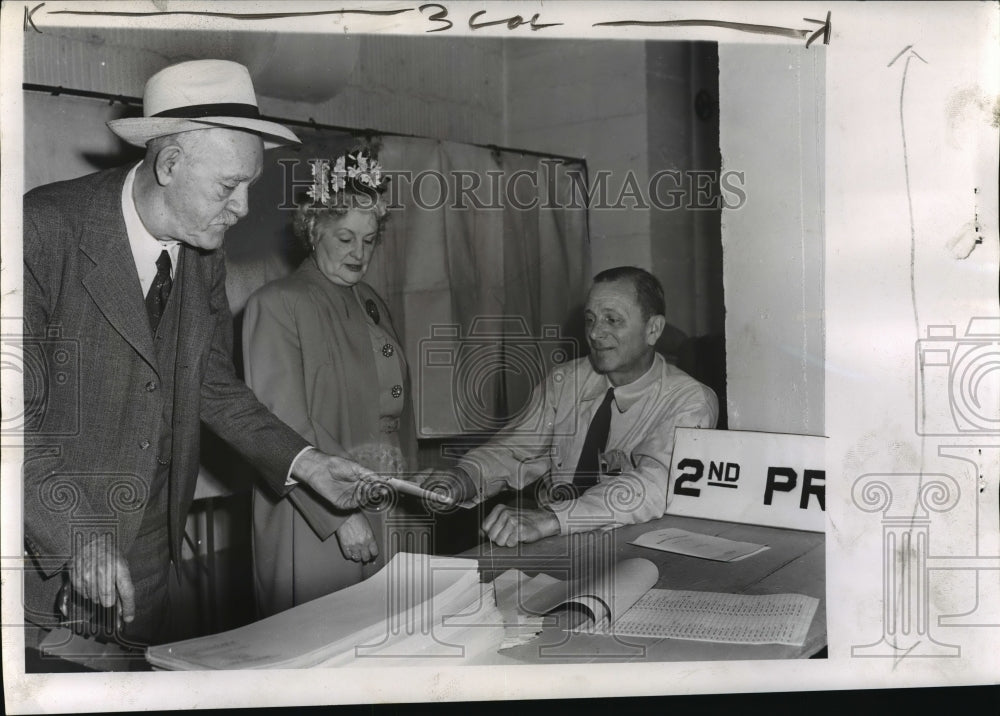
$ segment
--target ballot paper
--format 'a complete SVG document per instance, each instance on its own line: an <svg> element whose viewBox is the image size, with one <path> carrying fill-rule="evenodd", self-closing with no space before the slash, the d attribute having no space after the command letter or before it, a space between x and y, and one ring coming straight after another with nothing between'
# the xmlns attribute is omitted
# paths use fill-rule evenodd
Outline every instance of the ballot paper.
<svg viewBox="0 0 1000 716"><path fill-rule="evenodd" d="M361 583L295 607L249 625L223 633L149 648L146 659L156 668L173 670L202 669L304 668L342 666L393 666L398 665L496 662L496 652L503 637L503 621L495 603L491 585L480 584L476 560L398 552L381 571Z"/></svg>
<svg viewBox="0 0 1000 716"><path fill-rule="evenodd" d="M818 599L799 594L745 595L706 592L653 589L635 603L613 626L613 633L618 636L651 637L744 644L782 644L802 647L819 603Z"/></svg>
<svg viewBox="0 0 1000 716"><path fill-rule="evenodd" d="M493 584L470 583L447 599L436 598L428 604L423 628L416 622L400 623L395 637L382 638L361 648L339 654L318 664L319 667L378 668L397 666L484 665L490 664L519 663L496 654L504 637L504 624L494 596Z"/></svg>
<svg viewBox="0 0 1000 716"><path fill-rule="evenodd" d="M629 559L567 582L543 574L530 578L513 568L499 576L493 583L498 607L506 627L501 649L525 643L535 638L548 623L546 616L561 608L574 607L588 615L582 622L566 625L569 631L600 634L607 633L623 636L669 638L743 644L784 644L798 646L803 644L819 603L819 599L797 594L783 594L759 596L692 591L651 589L658 579L658 569L646 559Z"/></svg>
<svg viewBox="0 0 1000 716"><path fill-rule="evenodd" d="M768 549L766 545L744 542L740 542L714 536L697 533L675 528L668 528L644 533L630 543L658 550L717 561L729 562L741 560Z"/></svg>

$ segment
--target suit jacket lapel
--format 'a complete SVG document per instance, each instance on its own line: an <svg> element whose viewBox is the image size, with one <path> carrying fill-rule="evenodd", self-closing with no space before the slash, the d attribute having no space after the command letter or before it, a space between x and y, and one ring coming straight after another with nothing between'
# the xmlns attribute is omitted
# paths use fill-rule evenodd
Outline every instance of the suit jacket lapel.
<svg viewBox="0 0 1000 716"><path fill-rule="evenodd" d="M121 191L129 166L111 176L96 191L80 242L80 248L94 263L94 268L83 277L83 284L107 320L151 367L157 369L151 331L134 260L129 243L121 207Z"/></svg>
<svg viewBox="0 0 1000 716"><path fill-rule="evenodd" d="M210 275L211 262L210 257L202 257L197 249L181 245L180 256L184 277L182 290L180 296L180 331L177 349L177 363L179 367L188 366L190 362L199 358L203 349L210 340L217 318L216 312L212 310L210 299L210 287L212 279Z"/></svg>

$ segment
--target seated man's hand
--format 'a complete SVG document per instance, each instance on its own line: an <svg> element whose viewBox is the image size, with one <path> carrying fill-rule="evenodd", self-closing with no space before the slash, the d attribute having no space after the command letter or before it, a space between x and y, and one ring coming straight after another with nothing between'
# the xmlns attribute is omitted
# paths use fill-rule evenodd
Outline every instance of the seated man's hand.
<svg viewBox="0 0 1000 716"><path fill-rule="evenodd" d="M84 598L104 607L118 606L118 617L125 623L133 622L135 612L134 589L128 566L115 545L111 535L97 535L89 542L78 549L71 560L69 576L74 591Z"/></svg>
<svg viewBox="0 0 1000 716"><path fill-rule="evenodd" d="M342 552L346 558L357 562L366 563L375 559L379 553L374 533L365 515L361 512L353 512L336 531L337 538Z"/></svg>
<svg viewBox="0 0 1000 716"><path fill-rule="evenodd" d="M504 505L498 505L490 513L483 523L482 530L491 541L500 546L512 547L521 542L533 542L559 533L559 522L552 512L542 509L524 509L514 508Z"/></svg>
<svg viewBox="0 0 1000 716"><path fill-rule="evenodd" d="M448 470L438 470L430 468L421 471L412 476L409 481L423 488L450 497L454 504L460 504L469 500L476 496L478 491L475 482L463 471L458 469Z"/></svg>
<svg viewBox="0 0 1000 716"><path fill-rule="evenodd" d="M307 485L333 506L342 509L354 509L362 504L375 500L384 488L379 486L384 479L372 471L348 459L327 454L315 449L310 449L302 453L294 462L292 468L292 476L297 480Z"/></svg>

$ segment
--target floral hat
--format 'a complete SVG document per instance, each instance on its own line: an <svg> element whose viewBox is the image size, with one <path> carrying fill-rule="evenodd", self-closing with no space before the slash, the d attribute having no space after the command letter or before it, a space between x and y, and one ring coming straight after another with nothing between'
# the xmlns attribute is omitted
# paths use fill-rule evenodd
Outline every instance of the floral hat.
<svg viewBox="0 0 1000 716"><path fill-rule="evenodd" d="M313 182L306 195L316 203L329 206L339 192L346 191L352 193L373 196L384 192L390 180L384 173L382 166L367 150L363 149L339 156L332 162L327 159L316 159L310 160Z"/></svg>

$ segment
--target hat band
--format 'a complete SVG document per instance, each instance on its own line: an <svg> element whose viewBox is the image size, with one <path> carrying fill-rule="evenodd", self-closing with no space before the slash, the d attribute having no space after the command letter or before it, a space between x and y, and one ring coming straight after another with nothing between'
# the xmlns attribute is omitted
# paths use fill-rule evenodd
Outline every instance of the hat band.
<svg viewBox="0 0 1000 716"><path fill-rule="evenodd" d="M209 117L220 117L224 116L249 119L260 119L259 107L251 104L241 103L213 103L209 104L191 105L164 110L153 115L158 118L178 118L191 119Z"/></svg>

